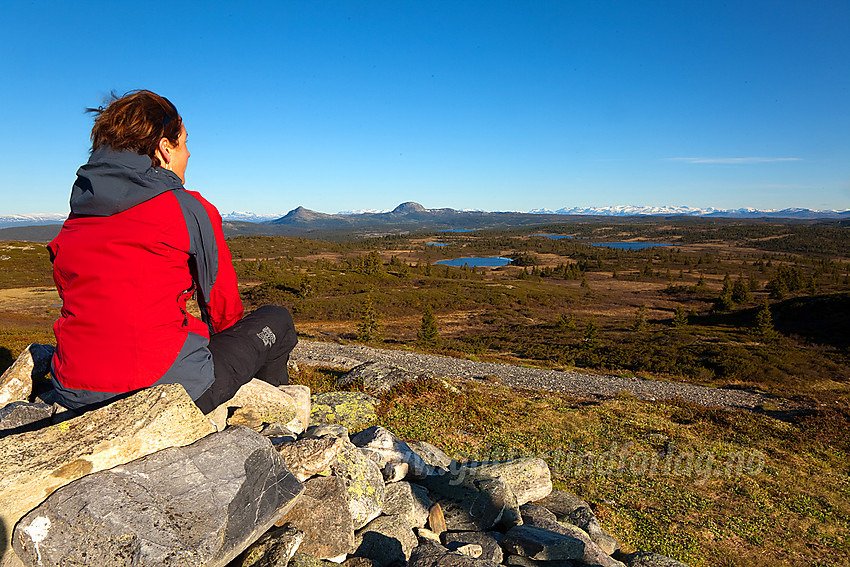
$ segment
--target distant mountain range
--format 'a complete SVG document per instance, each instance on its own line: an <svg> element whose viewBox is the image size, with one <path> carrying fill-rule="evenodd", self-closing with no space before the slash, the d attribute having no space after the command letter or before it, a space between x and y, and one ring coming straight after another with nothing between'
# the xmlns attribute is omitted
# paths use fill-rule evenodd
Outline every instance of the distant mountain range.
<svg viewBox="0 0 850 567"><path fill-rule="evenodd" d="M828 211L794 208L778 210L693 208L689 207L657 207L635 206L587 207L562 208L557 210L537 209L527 212L491 212L476 210L457 210L449 208L427 209L416 202L405 202L390 211L348 211L335 214L328 214L299 207L281 216L235 211L222 215L230 234L302 234L314 231L390 228L394 230L443 230L455 228L499 228L559 222L566 216L628 217L673 216L742 218L766 218L810 220L815 219L850 219L850 210L839 211L835 210ZM48 213L42 214L0 216L0 240L13 239L12 230L32 226L42 227L38 234L58 231L58 227L47 229L45 225L59 225L65 220L66 214Z"/></svg>

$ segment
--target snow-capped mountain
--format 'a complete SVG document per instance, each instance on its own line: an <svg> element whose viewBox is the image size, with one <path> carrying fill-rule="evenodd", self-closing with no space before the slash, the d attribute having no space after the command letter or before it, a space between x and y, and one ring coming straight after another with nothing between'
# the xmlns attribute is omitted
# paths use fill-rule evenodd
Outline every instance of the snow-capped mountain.
<svg viewBox="0 0 850 567"><path fill-rule="evenodd" d="M24 214L0 215L0 228L17 226L56 224L60 224L64 222L68 215L67 213L37 213L33 214Z"/></svg>
<svg viewBox="0 0 850 567"><path fill-rule="evenodd" d="M279 218L282 214L259 214L251 212L237 211L233 211L222 215L222 219L226 221L235 221L259 223Z"/></svg>
<svg viewBox="0 0 850 567"><path fill-rule="evenodd" d="M835 210L815 210L802 208L768 209L743 208L733 209L699 208L684 206L648 206L620 205L604 207L578 207L562 208L557 210L545 209L535 209L528 212L538 214L589 215L610 216L671 216L675 215L738 218L758 218L762 217L785 218L850 218L850 210L841 211Z"/></svg>

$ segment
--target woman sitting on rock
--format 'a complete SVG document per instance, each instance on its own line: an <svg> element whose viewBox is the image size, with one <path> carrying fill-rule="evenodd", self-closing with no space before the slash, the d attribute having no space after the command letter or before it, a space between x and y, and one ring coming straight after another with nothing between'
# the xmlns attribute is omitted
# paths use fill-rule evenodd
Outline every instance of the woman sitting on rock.
<svg viewBox="0 0 850 567"><path fill-rule="evenodd" d="M168 99L143 89L114 99L106 108L88 109L96 115L91 135L92 145L90 160L78 170L70 200L70 214L57 237L49 245L56 286L63 301L60 319L53 325L58 347L52 361L51 375L59 403L71 409L86 409L149 386L167 383L181 383L204 414L231 398L240 387L254 376L274 385L288 384L287 361L297 339L290 313L283 307L265 306L244 317L231 255L223 235L221 218L217 210L198 193L183 188L188 158L187 133L177 109ZM201 312L200 320L187 312L186 302L196 293Z"/></svg>

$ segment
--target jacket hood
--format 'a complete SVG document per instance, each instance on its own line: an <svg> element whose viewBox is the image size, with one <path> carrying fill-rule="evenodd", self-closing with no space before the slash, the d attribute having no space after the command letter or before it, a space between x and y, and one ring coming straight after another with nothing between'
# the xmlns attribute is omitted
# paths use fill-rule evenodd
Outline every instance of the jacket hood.
<svg viewBox="0 0 850 567"><path fill-rule="evenodd" d="M131 151L115 151L107 147L97 148L92 154L88 163L79 168L76 180L72 188L70 203L70 211L75 214L91 216L110 216L128 209L170 190L182 188L182 182L176 174L160 167L152 167L150 157Z"/></svg>

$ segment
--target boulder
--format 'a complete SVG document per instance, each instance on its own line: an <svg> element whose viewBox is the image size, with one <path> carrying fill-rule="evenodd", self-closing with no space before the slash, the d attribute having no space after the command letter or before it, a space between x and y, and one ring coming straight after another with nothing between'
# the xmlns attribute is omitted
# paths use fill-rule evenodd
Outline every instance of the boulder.
<svg viewBox="0 0 850 567"><path fill-rule="evenodd" d="M450 551L442 546L430 543L424 543L412 551L407 567L498 567L498 564L483 558L475 558L463 555L459 553Z"/></svg>
<svg viewBox="0 0 850 567"><path fill-rule="evenodd" d="M329 473L331 465L337 460L338 455L344 444L343 438L327 437L315 439L302 439L289 443L281 443L275 446L288 468L302 482L313 476L323 473Z"/></svg>
<svg viewBox="0 0 850 567"><path fill-rule="evenodd" d="M350 439L348 430L344 425L332 423L322 423L322 424L310 426L302 435L302 437L307 439L311 438L338 437L343 439L345 443L350 445Z"/></svg>
<svg viewBox="0 0 850 567"><path fill-rule="evenodd" d="M421 486L402 481L388 484L385 488L385 500L382 509L383 513L390 516L394 516L402 520L410 527L424 527L429 518L429 513L432 503L425 488Z"/></svg>
<svg viewBox="0 0 850 567"><path fill-rule="evenodd" d="M665 556L656 553L645 551L638 551L627 555L624 559L624 563L629 567L688 567L686 564Z"/></svg>
<svg viewBox="0 0 850 567"><path fill-rule="evenodd" d="M350 444L344 444L337 457L336 463L331 466L332 474L342 478L345 482L349 498L349 504L354 530L359 529L381 514L385 498L385 487L382 475L376 464L372 461L357 448Z"/></svg>
<svg viewBox="0 0 850 567"><path fill-rule="evenodd" d="M379 395L387 392L399 383L430 379L428 375L415 373L395 365L380 361L370 361L359 365L337 379L336 384L338 388L360 382L367 393L374 395Z"/></svg>
<svg viewBox="0 0 850 567"><path fill-rule="evenodd" d="M394 516L383 515L376 518L357 532L354 555L369 558L376 562L379 567L387 567L394 565L403 564L409 558L412 551L418 544L418 538L407 524L405 519Z"/></svg>
<svg viewBox="0 0 850 567"><path fill-rule="evenodd" d="M351 513L349 509L347 489L343 480L337 477L316 477L305 482L305 491L297 503L277 524L281 525L289 523L306 534L298 551L319 559L338 559L352 552L355 544Z"/></svg>
<svg viewBox="0 0 850 567"><path fill-rule="evenodd" d="M377 399L367 394L359 392L326 392L312 395L310 421L315 424L329 423L342 425L351 431L358 431L374 424L377 420L376 409L379 403Z"/></svg>
<svg viewBox="0 0 850 567"><path fill-rule="evenodd" d="M39 429L50 425L52 417L54 413L54 406L42 403L33 403L18 401L4 405L0 410L0 437L4 437L8 435Z"/></svg>
<svg viewBox="0 0 850 567"><path fill-rule="evenodd" d="M523 514L524 525L533 526L578 539L584 544L584 554L578 559L585 565L596 567L623 567L622 563L612 558L594 542L590 538L583 530L569 523L561 524L548 518L537 509L543 507L535 506Z"/></svg>
<svg viewBox="0 0 850 567"><path fill-rule="evenodd" d="M88 475L56 491L42 504L23 517L15 529L13 541L15 553L31 565L96 565L100 567L137 566L223 567L263 534L295 503L304 488L286 468L268 440L246 427L233 427L184 447L172 447L116 467Z"/></svg>
<svg viewBox="0 0 850 567"><path fill-rule="evenodd" d="M372 426L352 436L351 441L354 445L376 456L373 458L381 469L386 482L395 482L406 477L417 478L424 478L430 469L426 462L402 440L386 429L380 426Z"/></svg>
<svg viewBox="0 0 850 567"><path fill-rule="evenodd" d="M523 458L514 460L495 462L480 462L476 461L461 463L453 473L455 481L466 486L471 486L478 480L488 478L502 480L508 485L515 496L519 505L542 499L551 493L552 489L551 475L548 466L544 460L539 458Z"/></svg>
<svg viewBox="0 0 850 567"><path fill-rule="evenodd" d="M484 477L461 484L457 482L457 477L431 475L418 482L427 488L432 497L437 499L442 509L447 529L454 531L484 531L497 527L505 529L521 523L519 508L510 487L503 480Z"/></svg>
<svg viewBox="0 0 850 567"><path fill-rule="evenodd" d="M512 528L506 533L503 543L503 548L511 554L520 555L538 561L551 561L580 559L584 554L584 545L582 541L576 538L534 526L520 525Z"/></svg>
<svg viewBox="0 0 850 567"><path fill-rule="evenodd" d="M5 535L5 544L0 542L0 549L8 550L12 528L23 515L32 509L58 488L87 474L122 464L165 448L189 444L214 431L213 427L179 384L167 384L148 389L83 415L33 432L13 435L0 439L0 533Z"/></svg>
<svg viewBox="0 0 850 567"><path fill-rule="evenodd" d="M279 527L275 527L271 529L252 545L235 561L229 567L286 567L300 545L306 534L289 524Z"/></svg>
<svg viewBox="0 0 850 567"><path fill-rule="evenodd" d="M51 345L42 345L34 343L28 346L18 357L14 363L0 377L0 405L4 405L10 402L19 401L27 402L32 394L34 381L43 378L49 370L51 360L56 348Z"/></svg>
<svg viewBox="0 0 850 567"><path fill-rule="evenodd" d="M548 496L535 502L553 512L560 522L567 522L580 528L608 555L613 555L619 548L619 542L602 529L590 506L584 501L578 497L565 491L555 490Z"/></svg>
<svg viewBox="0 0 850 567"><path fill-rule="evenodd" d="M284 385L277 388L282 391L294 399L296 404L296 417L301 424L300 429L293 429L294 432L301 433L310 425L311 403L311 391L309 387L304 385Z"/></svg>
<svg viewBox="0 0 850 567"><path fill-rule="evenodd" d="M408 442L408 446L424 460L426 464L432 466L432 472L443 473L449 469L452 465L452 459L437 447L429 443L421 441ZM433 469L441 469L438 471L433 471Z"/></svg>
<svg viewBox="0 0 850 567"><path fill-rule="evenodd" d="M294 398L279 388L258 379L254 379L240 387L232 399L222 404L233 412L235 408L251 408L257 412L257 419L262 423L280 423L292 430L298 432L303 431L304 427L299 427L291 422L298 416L298 404Z"/></svg>

